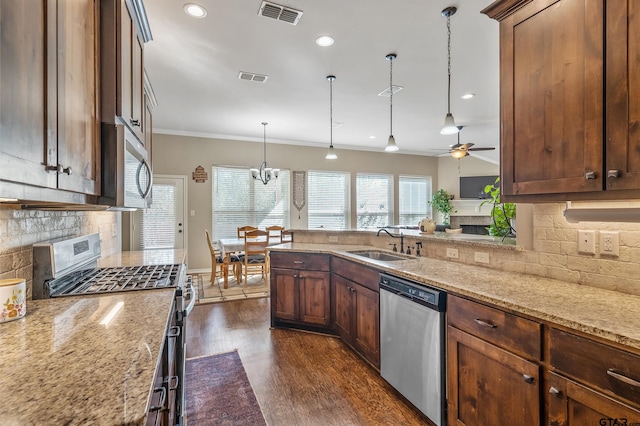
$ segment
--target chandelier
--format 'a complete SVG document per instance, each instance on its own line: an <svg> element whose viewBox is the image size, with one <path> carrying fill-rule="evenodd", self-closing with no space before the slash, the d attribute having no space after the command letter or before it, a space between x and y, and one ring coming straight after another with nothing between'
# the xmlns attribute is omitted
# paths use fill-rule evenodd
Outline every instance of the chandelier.
<svg viewBox="0 0 640 426"><path fill-rule="evenodd" d="M266 130L267 122L262 122L263 128L263 138L264 160L261 165L259 169L254 168L250 169L252 176L255 180L260 180L265 186L272 179L277 179L280 169L271 168L267 162L266 155Z"/></svg>

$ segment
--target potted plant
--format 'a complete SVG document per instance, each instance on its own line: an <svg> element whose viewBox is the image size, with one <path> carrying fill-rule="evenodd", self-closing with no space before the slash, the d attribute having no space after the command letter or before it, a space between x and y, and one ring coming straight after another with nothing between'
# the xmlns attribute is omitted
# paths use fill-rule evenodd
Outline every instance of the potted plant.
<svg viewBox="0 0 640 426"><path fill-rule="evenodd" d="M492 222L488 228L489 235L503 237L515 237L515 230L513 226L513 221L516 216L516 207L515 203L502 203L500 199L500 178L498 177L492 185L488 185L484 188L484 192L489 195L489 198L482 202L481 206L488 203L492 204L490 215L492 219Z"/></svg>
<svg viewBox="0 0 640 426"><path fill-rule="evenodd" d="M439 212L442 214L443 220L443 224L448 228L450 221L450 214L453 208L450 202L452 198L444 189L440 189L432 196L432 200L428 202Z"/></svg>

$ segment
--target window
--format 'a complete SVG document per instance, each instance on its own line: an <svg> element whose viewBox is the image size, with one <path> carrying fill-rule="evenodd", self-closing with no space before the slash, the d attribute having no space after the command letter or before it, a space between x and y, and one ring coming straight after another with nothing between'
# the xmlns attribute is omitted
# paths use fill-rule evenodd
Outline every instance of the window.
<svg viewBox="0 0 640 426"><path fill-rule="evenodd" d="M237 228L241 226L250 225L263 229L268 226L277 225L290 228L290 172L286 170L280 170L278 178L265 185L259 180L253 179L249 168L218 166L213 166L212 172L212 197L213 233L212 238L235 238L237 234Z"/></svg>
<svg viewBox="0 0 640 426"><path fill-rule="evenodd" d="M346 172L314 171L308 171L307 197L308 209L308 228L310 229L322 227L328 229L350 229L350 174Z"/></svg>
<svg viewBox="0 0 640 426"><path fill-rule="evenodd" d="M356 179L357 225L358 229L376 228L393 225L393 176L381 174L359 174Z"/></svg>
<svg viewBox="0 0 640 426"><path fill-rule="evenodd" d="M412 226L417 226L420 220L426 217L431 217L431 207L428 202L431 198L431 177L407 176L399 176L399 225Z"/></svg>

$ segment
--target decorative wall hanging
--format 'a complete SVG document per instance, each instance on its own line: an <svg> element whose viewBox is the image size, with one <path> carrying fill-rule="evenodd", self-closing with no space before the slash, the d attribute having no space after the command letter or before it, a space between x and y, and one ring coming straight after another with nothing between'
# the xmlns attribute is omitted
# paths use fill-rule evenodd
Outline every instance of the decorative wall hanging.
<svg viewBox="0 0 640 426"><path fill-rule="evenodd" d="M199 165L192 174L192 179L197 183L204 183L208 179L208 175L204 168L203 167Z"/></svg>
<svg viewBox="0 0 640 426"><path fill-rule="evenodd" d="M299 220L300 218L300 212L306 203L306 171L293 171L293 185L294 189L293 194L293 203L299 213Z"/></svg>

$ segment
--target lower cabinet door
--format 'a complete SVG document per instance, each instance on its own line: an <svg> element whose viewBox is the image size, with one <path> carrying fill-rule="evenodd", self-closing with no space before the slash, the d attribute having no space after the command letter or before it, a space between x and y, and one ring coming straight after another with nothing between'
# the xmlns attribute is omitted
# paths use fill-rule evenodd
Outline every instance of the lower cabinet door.
<svg viewBox="0 0 640 426"><path fill-rule="evenodd" d="M549 426L570 426L593 425L616 426L640 424L640 411L615 400L550 371L548 381L548 406Z"/></svg>
<svg viewBox="0 0 640 426"><path fill-rule="evenodd" d="M337 333L345 342L350 343L351 341L352 319L352 294L351 289L354 283L338 275L334 274L332 276L332 292L334 311L334 326Z"/></svg>
<svg viewBox="0 0 640 426"><path fill-rule="evenodd" d="M298 271L299 295L299 320L308 324L326 326L330 326L330 273L317 271Z"/></svg>
<svg viewBox="0 0 640 426"><path fill-rule="evenodd" d="M380 367L380 330L379 307L379 293L357 284L353 284L355 301L354 304L354 317L353 340L354 347L368 359L372 364L378 368Z"/></svg>
<svg viewBox="0 0 640 426"><path fill-rule="evenodd" d="M270 273L271 307L272 319L295 320L298 318L296 307L297 309L296 275L296 271L289 269L271 268Z"/></svg>
<svg viewBox="0 0 640 426"><path fill-rule="evenodd" d="M529 426L540 425L540 409L539 366L520 357L450 326L447 331L448 347L447 375L448 383L448 425L484 426L506 425L515 426Z"/></svg>

